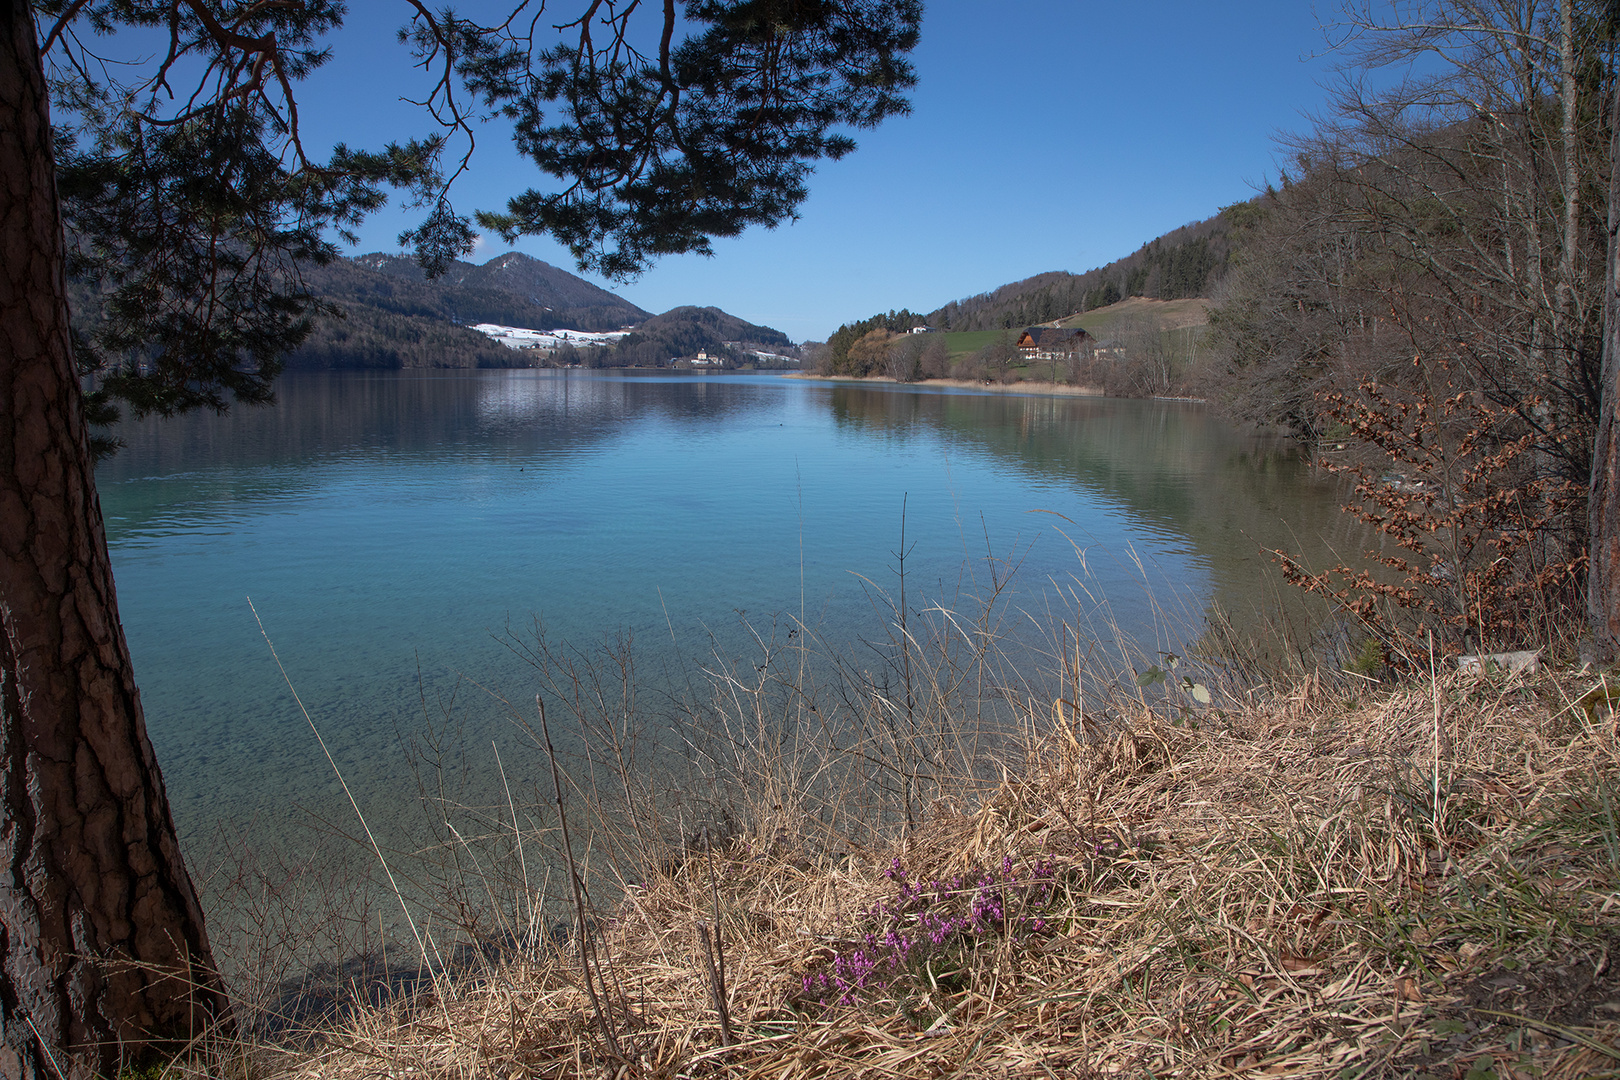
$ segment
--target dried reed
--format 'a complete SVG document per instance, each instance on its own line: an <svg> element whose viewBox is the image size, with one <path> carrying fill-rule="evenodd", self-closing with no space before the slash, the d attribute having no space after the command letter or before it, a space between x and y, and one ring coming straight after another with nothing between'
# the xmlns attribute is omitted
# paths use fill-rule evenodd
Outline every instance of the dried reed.
<svg viewBox="0 0 1620 1080"><path fill-rule="evenodd" d="M358 1007L293 1053L257 1055L258 1073L301 1078L658 1076L817 1077L1061 1076L1574 1077L1620 1076L1620 837L1620 753L1608 697L1578 708L1595 679L1570 674L1438 676L1428 683L1346 697L1314 679L1261 705L1167 710L1140 703L1089 735L1090 718L1069 706L1027 709L1030 744L1007 750L990 785L942 790L925 803L902 782L883 829L793 807L789 784L820 784L827 775L772 750L765 806L730 843L709 844L706 858L653 857L596 929L630 1052L615 1056L597 1034L580 967L564 950L531 940L491 963L376 1007ZM804 992L809 977L889 930L910 934L893 876L950 882L992 866L1026 876L1038 864L1052 885L1034 920L980 918L921 963L894 964L847 1005ZM725 977L708 979L700 930L723 932ZM633 794L645 836L658 836L645 793Z"/></svg>

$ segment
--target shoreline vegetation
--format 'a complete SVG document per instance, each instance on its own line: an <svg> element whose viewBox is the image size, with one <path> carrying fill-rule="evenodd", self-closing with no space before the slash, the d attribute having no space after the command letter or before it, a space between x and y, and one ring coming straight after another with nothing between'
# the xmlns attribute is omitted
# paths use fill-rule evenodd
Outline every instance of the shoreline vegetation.
<svg viewBox="0 0 1620 1080"><path fill-rule="evenodd" d="M380 990L347 971L349 1007L313 1025L232 1049L243 1075L305 1078L526 1076L1027 1077L1283 1075L1307 1077L1620 1077L1620 768L1613 677L1581 668L1441 672L1391 685L1309 673L1267 693L1135 694L1106 708L1026 701L1024 734L990 777L965 778L914 818L851 830L795 801L805 791L761 784L745 819L647 856L645 876L620 873L618 898L577 919L547 922L530 908L542 857L518 844L503 869L483 864L462 887L508 913L459 963ZM800 776L814 761L739 759L736 775ZM567 868L548 871L553 895L583 855L577 816ZM490 885L502 872L527 884L503 900ZM600 867L578 877L609 893ZM594 858L624 865L610 842Z"/></svg>
<svg viewBox="0 0 1620 1080"><path fill-rule="evenodd" d="M993 381L943 378L932 378L922 381L904 381L881 375L862 376L842 375L826 375L807 372L794 372L783 375L783 378L863 385L882 384L924 388L935 387L972 390L993 393L1015 393L1061 396L1101 397L1106 394L1101 388L1046 381L1023 380L1007 383ZM1177 398L1176 400L1196 400L1200 399Z"/></svg>
<svg viewBox="0 0 1620 1080"><path fill-rule="evenodd" d="M1054 294L1033 307L1007 296L990 328L977 317L959 325L949 320L946 309L925 315L906 310L892 311L840 326L824 343L806 346L805 364L810 373L824 376L977 386L1032 384L1071 388L1058 393L1088 392L1122 398L1216 398L1223 383L1204 341L1209 335L1210 301L1202 298L1157 299L1139 295L1116 295L1105 305L1067 306ZM1049 276L1042 275L1006 288L1016 295ZM1080 297L1064 291L1069 303L1081 303Z"/></svg>

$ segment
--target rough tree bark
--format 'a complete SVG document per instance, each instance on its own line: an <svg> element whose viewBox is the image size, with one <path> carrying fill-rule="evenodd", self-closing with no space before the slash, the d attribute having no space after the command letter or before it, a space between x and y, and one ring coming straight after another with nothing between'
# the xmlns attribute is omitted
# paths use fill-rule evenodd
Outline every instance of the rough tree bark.
<svg viewBox="0 0 1620 1080"><path fill-rule="evenodd" d="M1620 249L1616 249L1620 239L1620 86L1616 87L1611 109L1610 185L1607 227L1607 262L1604 283L1604 317L1599 424L1594 446L1591 485L1589 495L1589 534L1588 617L1598 657L1608 661L1620 654L1620 425L1615 414L1620 408L1620 277Z"/></svg>
<svg viewBox="0 0 1620 1080"><path fill-rule="evenodd" d="M116 603L73 358L65 296L62 227L55 185L48 103L30 5L24 0L5 0L0 31L0 754L0 1078L115 1076L119 1067L194 1036L207 1024L229 1022L195 894L182 859L157 763L146 730Z"/></svg>

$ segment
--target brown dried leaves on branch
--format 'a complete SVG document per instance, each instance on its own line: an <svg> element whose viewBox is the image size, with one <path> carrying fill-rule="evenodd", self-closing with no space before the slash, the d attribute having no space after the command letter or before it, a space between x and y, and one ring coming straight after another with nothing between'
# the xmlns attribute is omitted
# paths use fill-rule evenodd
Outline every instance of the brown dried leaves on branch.
<svg viewBox="0 0 1620 1080"><path fill-rule="evenodd" d="M1321 462L1328 471L1353 477L1357 503L1344 507L1379 533L1382 550L1368 552L1369 567L1338 566L1314 573L1285 552L1274 552L1289 582L1334 601L1384 644L1393 663L1416 667L1431 633L1441 650L1496 650L1550 644L1563 616L1579 611L1585 559L1582 529L1585 491L1550 464L1546 447L1561 436L1532 427L1540 406L1533 399L1512 410L1491 404L1476 392L1429 384L1416 390L1396 389L1368 379L1353 393L1325 392L1317 396L1339 439L1325 449Z"/></svg>

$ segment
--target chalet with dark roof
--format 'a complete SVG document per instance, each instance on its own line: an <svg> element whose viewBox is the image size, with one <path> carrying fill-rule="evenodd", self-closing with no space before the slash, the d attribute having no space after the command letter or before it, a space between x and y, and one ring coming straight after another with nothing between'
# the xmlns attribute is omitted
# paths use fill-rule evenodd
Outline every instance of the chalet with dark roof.
<svg viewBox="0 0 1620 1080"><path fill-rule="evenodd" d="M1060 360L1094 344L1094 338L1084 329L1079 327L1069 328L1042 326L1035 326L1024 330L1016 342L1024 362Z"/></svg>

